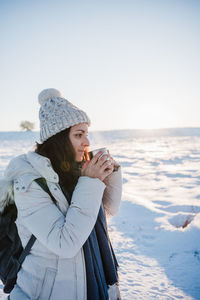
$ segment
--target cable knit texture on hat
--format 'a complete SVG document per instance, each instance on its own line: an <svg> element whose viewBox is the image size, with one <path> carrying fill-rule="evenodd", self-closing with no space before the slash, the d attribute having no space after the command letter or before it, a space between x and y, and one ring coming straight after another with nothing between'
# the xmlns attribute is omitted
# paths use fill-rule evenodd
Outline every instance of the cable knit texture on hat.
<svg viewBox="0 0 200 300"><path fill-rule="evenodd" d="M68 128L77 124L86 122L90 126L90 120L86 113L71 103L66 99L62 95L58 90L51 88L41 91L38 97L38 101L41 106L39 113L40 125L40 138L41 142L47 141L47 139L63 130Z"/></svg>

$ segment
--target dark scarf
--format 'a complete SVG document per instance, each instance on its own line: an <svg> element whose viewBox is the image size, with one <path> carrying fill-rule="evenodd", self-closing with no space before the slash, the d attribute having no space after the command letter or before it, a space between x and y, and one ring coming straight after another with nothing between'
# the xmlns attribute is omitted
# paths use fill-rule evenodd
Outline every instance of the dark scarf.
<svg viewBox="0 0 200 300"><path fill-rule="evenodd" d="M117 272L118 264L108 236L106 222L104 212L103 205L101 205L97 219L96 223L90 235L83 246L84 255L85 259L86 270L87 286L87 300L108 300L108 285L112 285L118 281ZM70 205L73 190L72 188L68 190L62 186L61 187L67 199Z"/></svg>

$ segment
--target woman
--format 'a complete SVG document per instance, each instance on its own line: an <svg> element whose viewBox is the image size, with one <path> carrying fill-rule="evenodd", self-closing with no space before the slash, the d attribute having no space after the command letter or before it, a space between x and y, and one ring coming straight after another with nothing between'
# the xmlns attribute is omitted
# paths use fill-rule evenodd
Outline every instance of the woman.
<svg viewBox="0 0 200 300"><path fill-rule="evenodd" d="M11 300L35 299L40 300L76 300L120 299L118 291L117 262L108 237L104 212L108 215L113 215L117 213L121 198L121 168L114 172L115 162L110 154L102 156L102 152L97 153L90 161L86 160L89 145L88 134L88 128L90 121L87 114L62 97L59 91L55 89L46 89L39 94L39 102L41 106L39 114L40 120L40 136L41 144L37 144L34 152L29 152L12 159L6 170L5 176L13 179L14 185L14 198L18 210L17 227L23 246L26 245L31 235L35 235L36 239L30 253L26 258L18 274L17 282L10 295ZM53 203L51 197L34 180L43 177L56 203Z"/></svg>

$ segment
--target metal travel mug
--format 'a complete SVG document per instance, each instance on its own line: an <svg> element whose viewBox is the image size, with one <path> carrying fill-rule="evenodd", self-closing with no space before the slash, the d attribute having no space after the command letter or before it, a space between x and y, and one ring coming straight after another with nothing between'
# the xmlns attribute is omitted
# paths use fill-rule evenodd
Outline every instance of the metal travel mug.
<svg viewBox="0 0 200 300"><path fill-rule="evenodd" d="M98 158L100 158L105 155L108 155L107 149L104 147L105 148L100 148L93 150L89 152L88 153L89 158L90 160L100 151L104 151L100 157ZM109 159L110 158L106 159L109 160Z"/></svg>
<svg viewBox="0 0 200 300"><path fill-rule="evenodd" d="M100 151L104 151L100 157L99 156L99 160L102 156L107 155L108 155L108 152L106 148L104 147L105 148L101 148L93 150L89 152L88 153L88 158L90 161L93 157L95 155ZM115 162L114 165L114 170L113 170L114 172L117 171L120 166L119 164ZM106 159L109 160L109 158Z"/></svg>

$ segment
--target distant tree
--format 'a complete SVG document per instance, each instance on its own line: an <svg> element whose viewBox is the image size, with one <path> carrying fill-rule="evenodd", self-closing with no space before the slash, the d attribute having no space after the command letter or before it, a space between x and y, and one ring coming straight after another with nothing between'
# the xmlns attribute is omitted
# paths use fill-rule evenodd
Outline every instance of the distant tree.
<svg viewBox="0 0 200 300"><path fill-rule="evenodd" d="M26 120L24 122L23 120L20 124L21 130L25 130L30 131L33 129L34 129L35 126L34 123L30 122Z"/></svg>

